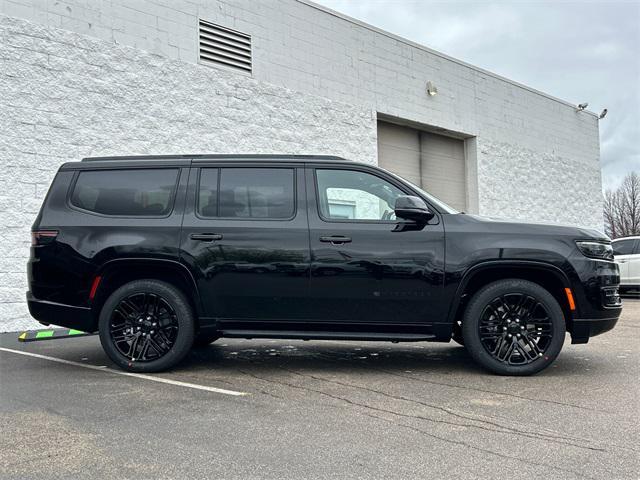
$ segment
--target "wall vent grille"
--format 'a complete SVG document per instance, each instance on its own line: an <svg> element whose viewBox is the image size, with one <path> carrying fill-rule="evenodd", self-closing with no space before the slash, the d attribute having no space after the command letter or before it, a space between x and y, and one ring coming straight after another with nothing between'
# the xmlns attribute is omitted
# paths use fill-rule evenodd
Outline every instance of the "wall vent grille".
<svg viewBox="0 0 640 480"><path fill-rule="evenodd" d="M246 72L251 73L252 67L251 36L249 35L214 24L203 20L199 20L199 56L200 60L206 63L221 65Z"/></svg>

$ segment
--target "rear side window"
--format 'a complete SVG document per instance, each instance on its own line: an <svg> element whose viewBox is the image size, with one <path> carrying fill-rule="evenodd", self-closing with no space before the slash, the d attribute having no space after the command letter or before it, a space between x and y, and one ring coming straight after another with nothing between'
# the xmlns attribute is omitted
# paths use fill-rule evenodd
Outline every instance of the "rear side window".
<svg viewBox="0 0 640 480"><path fill-rule="evenodd" d="M198 197L198 212L200 216L209 217L263 219L287 219L293 217L295 208L294 169L278 168L201 168Z"/></svg>
<svg viewBox="0 0 640 480"><path fill-rule="evenodd" d="M128 169L126 170L108 170L80 171L71 198L71 203L77 207L92 212L105 215L124 216L163 216L168 214L172 207L179 169Z"/></svg>

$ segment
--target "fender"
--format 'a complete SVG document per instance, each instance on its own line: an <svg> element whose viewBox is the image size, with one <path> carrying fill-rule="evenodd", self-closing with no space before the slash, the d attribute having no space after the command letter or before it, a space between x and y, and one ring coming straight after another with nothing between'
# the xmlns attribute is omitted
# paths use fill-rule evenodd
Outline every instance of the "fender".
<svg viewBox="0 0 640 480"><path fill-rule="evenodd" d="M193 293L191 296L196 303L197 315L200 316L203 310L200 296L196 281L192 273L188 267L177 260L165 259L156 259L140 257L125 257L110 260L104 263L96 272L96 276L108 277L111 271L117 268L122 264L132 264L150 266L158 266L176 268L182 272Z"/></svg>
<svg viewBox="0 0 640 480"><path fill-rule="evenodd" d="M447 323L453 325L461 299L463 293L472 278L480 272L492 269L529 268L533 268L545 271L551 273L559 279L564 287L570 288L571 284L567 275L563 270L556 266L545 262L526 260L491 260L478 263L470 267L464 272L456 290L453 301L452 301L447 318Z"/></svg>

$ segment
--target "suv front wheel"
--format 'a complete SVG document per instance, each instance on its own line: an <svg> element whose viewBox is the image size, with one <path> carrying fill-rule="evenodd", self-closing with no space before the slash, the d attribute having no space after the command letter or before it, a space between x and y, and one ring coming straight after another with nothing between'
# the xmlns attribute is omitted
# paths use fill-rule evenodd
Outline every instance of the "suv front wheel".
<svg viewBox="0 0 640 480"><path fill-rule="evenodd" d="M187 355L194 341L195 323L193 313L189 303L181 291L170 284L156 280L137 280L126 284L119 288L110 295L103 306L99 318L99 334L102 346L109 357L119 366L125 370L136 372L157 372L173 367Z"/></svg>
<svg viewBox="0 0 640 480"><path fill-rule="evenodd" d="M483 367L497 374L504 375L529 375L537 373L552 363L560 352L564 342L566 329L563 311L554 297L545 289L536 283L519 279L506 279L489 284L475 294L467 307L462 324L462 332L465 346L471 356Z"/></svg>

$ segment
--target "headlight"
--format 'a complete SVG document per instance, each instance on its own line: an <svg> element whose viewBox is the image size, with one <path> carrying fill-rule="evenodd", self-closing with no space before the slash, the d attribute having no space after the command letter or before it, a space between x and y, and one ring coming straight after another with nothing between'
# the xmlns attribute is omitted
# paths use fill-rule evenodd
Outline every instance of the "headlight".
<svg viewBox="0 0 640 480"><path fill-rule="evenodd" d="M588 257L593 258L608 260L613 260L613 250L611 244L589 241L577 241L576 243L578 248L582 254Z"/></svg>

